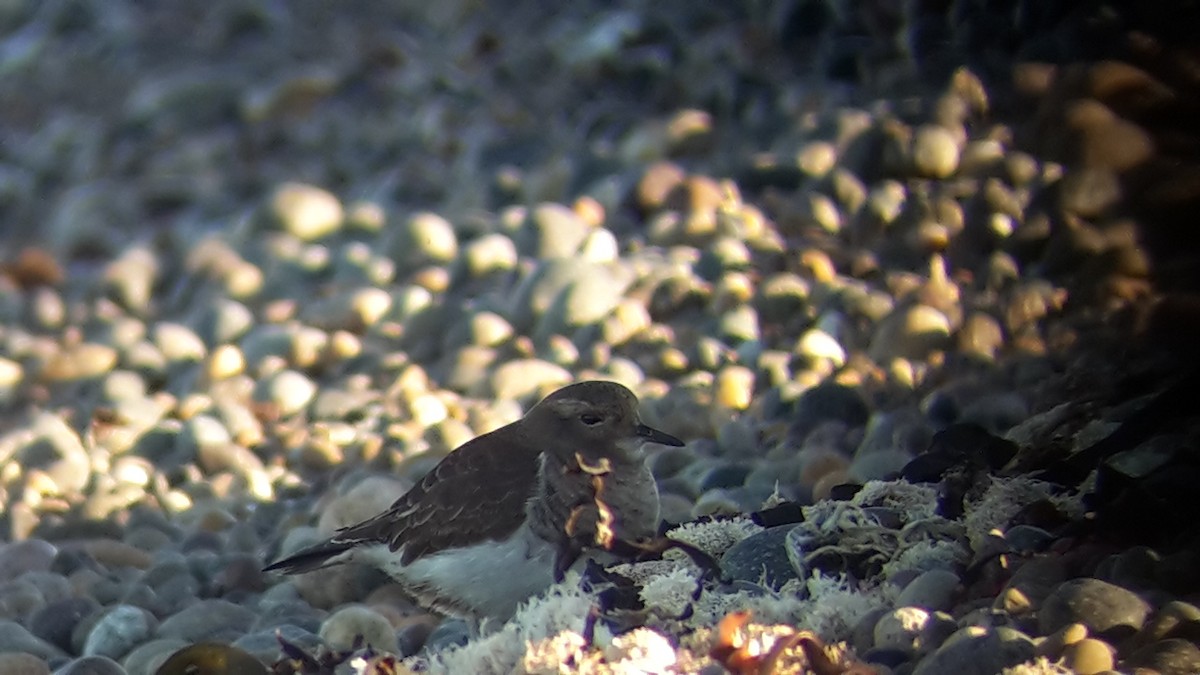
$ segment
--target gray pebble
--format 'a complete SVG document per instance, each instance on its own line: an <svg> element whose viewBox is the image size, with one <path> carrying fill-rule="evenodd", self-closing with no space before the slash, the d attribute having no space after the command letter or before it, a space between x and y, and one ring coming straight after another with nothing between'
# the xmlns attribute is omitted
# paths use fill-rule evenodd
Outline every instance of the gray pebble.
<svg viewBox="0 0 1200 675"><path fill-rule="evenodd" d="M805 391L795 403L792 418L790 434L799 439L806 437L808 433L822 424L832 421L840 421L850 428L855 428L867 423L870 412L862 396L855 389L836 383L826 382Z"/></svg>
<svg viewBox="0 0 1200 675"><path fill-rule="evenodd" d="M733 545L722 557L720 563L722 572L731 579L764 584L772 588L777 589L789 580L797 577L784 546L787 535L797 525L789 524L766 529L750 536Z"/></svg>
<svg viewBox="0 0 1200 675"><path fill-rule="evenodd" d="M290 624L282 624L270 630L253 632L240 637L231 644L236 647L245 651L264 663L273 663L280 660L283 656L279 639L281 637L292 644L315 653L324 646L320 638L312 632Z"/></svg>
<svg viewBox="0 0 1200 675"><path fill-rule="evenodd" d="M83 654L87 656L96 655L117 659L121 658L135 647L149 639L157 626L157 621L144 609L129 605L117 605L107 611L91 630L84 645Z"/></svg>
<svg viewBox="0 0 1200 675"><path fill-rule="evenodd" d="M1200 647L1190 641L1179 638L1170 638L1144 647L1131 655L1125 665L1145 668L1161 675L1193 675L1200 671Z"/></svg>
<svg viewBox="0 0 1200 675"><path fill-rule="evenodd" d="M73 660L64 666L55 670L55 675L126 675L126 670L119 664L107 656L97 655L87 655Z"/></svg>
<svg viewBox="0 0 1200 675"><path fill-rule="evenodd" d="M0 583L0 618L19 620L23 620L34 612L42 608L46 603L40 591L33 585L20 579Z"/></svg>
<svg viewBox="0 0 1200 675"><path fill-rule="evenodd" d="M171 638L172 639L155 639L138 646L122 659L122 665L130 675L155 675L162 664L174 653L190 643L183 640Z"/></svg>
<svg viewBox="0 0 1200 675"><path fill-rule="evenodd" d="M873 647L900 649L912 652L921 648L920 637L930 621L929 611L917 607L901 606L880 616L873 628Z"/></svg>
<svg viewBox="0 0 1200 675"><path fill-rule="evenodd" d="M292 625L315 635L324 619L324 613L312 607L307 603L297 599L292 599L268 603L264 602L253 625L253 630L268 633L278 627Z"/></svg>
<svg viewBox="0 0 1200 675"><path fill-rule="evenodd" d="M44 659L62 658L66 656L66 652L54 645L34 635L18 623L8 620L0 620L0 653L7 652L26 652Z"/></svg>
<svg viewBox="0 0 1200 675"><path fill-rule="evenodd" d="M1088 627L1090 633L1111 640L1120 640L1141 629L1151 610L1150 605L1131 591L1099 579L1081 578L1067 581L1059 585L1042 603L1038 617L1040 630L1048 635L1071 623L1080 623Z"/></svg>
<svg viewBox="0 0 1200 675"><path fill-rule="evenodd" d="M64 650L70 649L72 634L77 624L84 618L100 610L100 604L90 597L73 597L50 603L33 614L29 619L29 628L34 635Z"/></svg>
<svg viewBox="0 0 1200 675"><path fill-rule="evenodd" d="M42 659L30 654L17 652L19 653L6 653L0 654L0 674L7 675L50 675L51 671L49 665Z"/></svg>
<svg viewBox="0 0 1200 675"><path fill-rule="evenodd" d="M956 598L960 592L961 581L955 573L942 569L932 569L924 572L907 584L896 600L897 605L903 607L917 607L933 611L938 610L949 611L955 604Z"/></svg>
<svg viewBox="0 0 1200 675"><path fill-rule="evenodd" d="M912 675L940 675L944 673L954 673L958 675L993 675L1005 669L1030 660L1034 657L1034 645L1031 639L1022 633L1008 628L985 629L977 627L968 627L960 630L949 638L932 654L924 658L914 670Z"/></svg>
<svg viewBox="0 0 1200 675"><path fill-rule="evenodd" d="M204 599L190 606L163 621L156 632L159 638L178 638L192 642L234 640L247 632L256 618L252 610L221 599Z"/></svg>

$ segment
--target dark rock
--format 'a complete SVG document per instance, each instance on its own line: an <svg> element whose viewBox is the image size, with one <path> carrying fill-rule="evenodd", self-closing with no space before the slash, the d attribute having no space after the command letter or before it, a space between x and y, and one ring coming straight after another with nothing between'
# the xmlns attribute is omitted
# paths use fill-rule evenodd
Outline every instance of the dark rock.
<svg viewBox="0 0 1200 675"><path fill-rule="evenodd" d="M84 618L100 609L100 605L92 598L79 597L66 599L51 603L36 612L30 617L29 628L34 635L65 650L69 650L71 646L71 636L77 624Z"/></svg>
<svg viewBox="0 0 1200 675"><path fill-rule="evenodd" d="M1147 646L1133 654L1126 665L1148 668L1163 675L1193 675L1200 672L1200 648L1191 642L1177 638L1170 638Z"/></svg>
<svg viewBox="0 0 1200 675"><path fill-rule="evenodd" d="M934 653L924 658L914 670L912 675L939 675L943 673L955 673L959 675L990 675L1032 659L1034 655L1034 645L1031 639L1021 632L1007 628L986 629L973 626L961 629L944 642Z"/></svg>
<svg viewBox="0 0 1200 675"><path fill-rule="evenodd" d="M858 390L835 383L823 383L804 392L794 405L793 418L789 434L796 438L803 438L818 425L833 420L842 421L849 429L865 425L871 413Z"/></svg>
<svg viewBox="0 0 1200 675"><path fill-rule="evenodd" d="M736 543L722 556L720 564L723 574L730 579L757 583L761 582L776 590L789 580L797 577L787 554L784 543L787 535L796 525L780 525L752 535Z"/></svg>
<svg viewBox="0 0 1200 675"><path fill-rule="evenodd" d="M1072 623L1080 623L1088 627L1090 633L1115 644L1129 637L1142 628L1150 612L1150 605L1129 590L1098 579L1082 578L1068 581L1062 584L1045 599L1039 612L1039 629L1048 635Z"/></svg>

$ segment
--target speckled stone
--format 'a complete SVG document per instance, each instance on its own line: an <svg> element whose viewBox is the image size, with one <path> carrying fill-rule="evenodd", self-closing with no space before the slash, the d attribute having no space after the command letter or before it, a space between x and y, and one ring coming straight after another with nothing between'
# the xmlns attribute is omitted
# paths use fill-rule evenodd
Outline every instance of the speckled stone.
<svg viewBox="0 0 1200 675"><path fill-rule="evenodd" d="M1081 578L1062 583L1044 601L1039 612L1039 628L1047 634L1071 623L1080 623L1087 626L1092 633L1106 638L1121 639L1130 636L1142 627L1150 612L1150 605L1135 594L1123 588L1097 579Z"/></svg>

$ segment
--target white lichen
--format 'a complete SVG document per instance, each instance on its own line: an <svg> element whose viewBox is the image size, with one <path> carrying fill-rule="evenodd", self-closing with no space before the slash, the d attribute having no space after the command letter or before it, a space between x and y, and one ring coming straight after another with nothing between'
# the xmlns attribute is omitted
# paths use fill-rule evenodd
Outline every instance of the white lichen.
<svg viewBox="0 0 1200 675"><path fill-rule="evenodd" d="M675 647L667 637L651 629L642 627L613 638L609 646L604 649L604 657L612 671L616 673L663 673L670 672L676 663Z"/></svg>
<svg viewBox="0 0 1200 675"><path fill-rule="evenodd" d="M428 666L428 673L511 673L523 662L527 651L532 650L546 657L551 651L564 649L572 643L572 638L564 637L564 633L582 634L586 617L593 604L592 597L580 589L578 575L571 573L565 581L552 587L544 596L536 597L520 607L514 617L493 633L472 641L462 647L452 648L433 656Z"/></svg>
<svg viewBox="0 0 1200 675"><path fill-rule="evenodd" d="M646 608L656 610L660 615L672 617L682 615L692 600L697 587L697 579L688 569L678 568L668 573L656 576L646 581L638 593Z"/></svg>
<svg viewBox="0 0 1200 675"><path fill-rule="evenodd" d="M832 534L849 529L860 527L878 527L879 523L875 518L866 512L858 505L843 501L823 500L802 508L805 517L804 526L813 531L820 534Z"/></svg>
<svg viewBox="0 0 1200 675"><path fill-rule="evenodd" d="M733 518L716 520L705 522L695 522L685 523L667 532L666 536L670 539L694 546L717 559L733 545L751 535L763 531L762 527L756 524L748 517L742 516Z"/></svg>
<svg viewBox="0 0 1200 675"><path fill-rule="evenodd" d="M970 560L970 553L965 547L954 541L941 540L937 541L919 541L902 549L889 561L882 566L882 575L889 580L898 572L908 570L921 572L937 569L955 570Z"/></svg>
<svg viewBox="0 0 1200 675"><path fill-rule="evenodd" d="M927 519L936 515L937 501L937 491L933 487L914 484L903 481L883 481L873 480L866 482L850 501L857 506L881 506L896 509L902 513L905 522Z"/></svg>
<svg viewBox="0 0 1200 675"><path fill-rule="evenodd" d="M994 529L1004 529L1008 522L1023 508L1029 504L1041 500L1046 500L1071 518L1080 518L1084 511L1080 495L1076 493L1058 494L1053 484L1021 476L1007 478L990 478L991 483L980 498L966 505L964 521L972 548L977 549L983 544L989 532Z"/></svg>

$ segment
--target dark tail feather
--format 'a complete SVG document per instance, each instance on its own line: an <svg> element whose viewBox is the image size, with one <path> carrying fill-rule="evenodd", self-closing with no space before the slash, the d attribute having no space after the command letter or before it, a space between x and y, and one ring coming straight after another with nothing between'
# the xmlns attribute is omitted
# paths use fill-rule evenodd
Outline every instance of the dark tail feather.
<svg viewBox="0 0 1200 675"><path fill-rule="evenodd" d="M354 542L325 541L305 548L290 556L277 561L265 567L262 571L277 571L287 574L295 574L308 572L343 562L335 559L355 546Z"/></svg>

